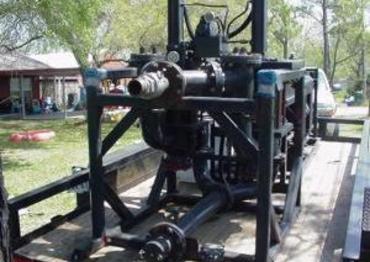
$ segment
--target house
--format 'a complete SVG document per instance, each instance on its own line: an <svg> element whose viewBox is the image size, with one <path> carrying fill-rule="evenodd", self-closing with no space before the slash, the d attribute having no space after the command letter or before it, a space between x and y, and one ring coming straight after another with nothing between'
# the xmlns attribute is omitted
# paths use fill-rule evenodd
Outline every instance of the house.
<svg viewBox="0 0 370 262"><path fill-rule="evenodd" d="M45 64L52 68L57 70L60 72L65 71L67 74L51 76L49 75L40 76L40 92L43 98L48 97L52 97L55 102L59 105L64 105L63 94L67 100L67 104L71 103L71 99L75 100L75 102L80 100L81 89L83 85L83 83L79 68L79 65L74 56L71 52L61 52L59 53L52 53L37 55L31 55L30 58Z"/></svg>
<svg viewBox="0 0 370 262"><path fill-rule="evenodd" d="M52 97L55 103L66 108L68 103L67 98L73 96L77 99L79 99L80 90L82 86L82 79L79 66L74 56L70 53L56 53L41 55L33 55L29 56L12 52L11 54L0 54L0 113L11 113L19 110L23 116L33 111L33 102L38 101L46 97Z"/></svg>

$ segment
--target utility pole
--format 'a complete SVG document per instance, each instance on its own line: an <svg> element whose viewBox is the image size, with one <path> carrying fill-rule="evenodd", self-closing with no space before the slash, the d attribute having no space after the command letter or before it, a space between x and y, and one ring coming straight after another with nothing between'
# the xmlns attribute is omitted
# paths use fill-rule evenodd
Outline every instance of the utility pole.
<svg viewBox="0 0 370 262"><path fill-rule="evenodd" d="M324 48L323 52L324 64L324 70L327 75L331 75L331 64L330 51L329 32L328 5L328 0L322 0L322 9L323 15L322 20Z"/></svg>

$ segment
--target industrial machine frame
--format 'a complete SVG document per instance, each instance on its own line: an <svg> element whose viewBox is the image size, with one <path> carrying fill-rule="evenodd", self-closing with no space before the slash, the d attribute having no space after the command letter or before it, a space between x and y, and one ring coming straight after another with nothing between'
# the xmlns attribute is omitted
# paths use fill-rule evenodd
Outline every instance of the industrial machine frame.
<svg viewBox="0 0 370 262"><path fill-rule="evenodd" d="M257 81L250 84L256 87L256 94L243 97L230 97L208 94L187 94L175 88L181 85L202 87L210 82L210 75L199 70L180 70L175 63L154 59L146 65L111 71L96 69L88 69L85 76L88 106L88 129L90 172L90 195L91 201L93 242L87 250L75 252L73 259L79 260L105 245L133 248L139 251L141 256L148 261L177 261L188 260L211 261L270 261L276 248L294 220L300 205L303 151L307 139L311 133L315 110L315 83L307 84L308 73L298 61L286 61L282 62L261 59L257 56L237 56L232 57L253 64L251 76L256 75ZM228 140L238 154L224 155L224 148L220 149L220 154L200 149L189 152L186 156L194 161L189 166L200 169L194 162L205 160L219 165L225 165L231 169L234 162L254 162L254 171L247 171L258 175L247 183L230 184L224 180L219 187L215 184L205 190L202 197L182 195L177 192L176 171L189 168L185 162L179 161L169 153L163 157L146 205L139 213L135 214L121 201L119 197L104 179L103 157L136 121L150 112L159 110L168 110L201 112L214 122L210 137L211 148L215 148L215 135ZM227 252L218 245L205 245L190 237L191 233L199 226L224 208L247 212L256 211L256 244L255 255L237 254ZM171 202L180 205L196 205L176 223L163 223L155 227L145 236L127 234L128 230ZM182 48L183 21L186 17L185 2L180 0L168 1L169 28L168 53L181 56ZM264 55L266 38L266 1L254 0L251 14L252 26L252 53ZM104 106L123 106L132 108L127 114L102 141L101 134L101 119ZM134 78L131 83L131 95L121 95L103 94L100 90L100 80ZM122 220L121 228L126 233L111 235L105 231L104 201L109 203L112 208ZM249 123L253 123L253 132L243 128L234 117L236 115L247 116ZM284 206L273 205L273 193L285 194ZM210 63L216 86L218 73L223 70ZM159 68L164 72L175 72L174 79L170 73L161 79L156 72ZM164 90L175 89L176 94L171 93L173 101L161 91L162 85ZM138 95L147 84L148 97ZM231 76L240 81L240 70ZM291 117L294 121L287 121L287 115L294 109ZM167 181L167 189L165 194L160 194ZM249 199L256 199L256 202L245 202ZM288 135L292 145L288 148ZM204 18L205 23L214 18ZM205 41L203 36L198 41ZM228 73L223 72L222 78ZM178 65L182 61L176 60Z"/></svg>
<svg viewBox="0 0 370 262"><path fill-rule="evenodd" d="M75 218L91 209L92 227L92 240L86 248L74 251L71 260L80 261L106 245L135 249L145 261L182 261L186 260L211 262L226 261L271 261L299 210L305 146L319 134L322 140L355 143L361 142L360 157L343 255L344 260L365 260L368 256L370 190L366 178L369 160L369 121L358 120L317 118L317 68L304 68L300 61L278 61L264 57L266 37L266 0L252 0L252 10L243 25L231 33L221 34L223 25L219 18L210 13L203 15L196 32L191 31L185 0L168 0L169 36L167 55L145 53L133 56L128 68L109 71L94 68L87 70L85 79L88 103L88 129L90 169L16 197L8 201L11 240L14 250L51 231L65 222ZM193 232L217 213L222 216L224 211L256 213L255 254L235 253L216 243L203 243L191 236ZM145 167L150 167L163 155L146 205L137 213L129 209L106 179L123 166L146 163ZM90 205L87 192L76 192L78 206L72 212L54 217L50 222L35 230L22 235L20 224L20 210L82 184L90 180ZM112 163L103 165L103 157L139 118L141 122L144 138L148 145L165 153L148 148L135 149L127 155L122 155ZM184 206L194 206L189 211L173 220L155 225L146 235L136 235L128 233L132 228L166 207L168 203ZM105 106L124 106L132 108L127 114L103 140L101 136L102 113ZM177 171L193 168L196 183L202 194L198 195L179 193L177 189ZM252 28L251 53L238 49L231 54L224 45L251 23ZM129 85L130 95L115 95L103 94L100 89L100 81L106 79L116 80L122 78L133 78ZM332 136L326 132L327 125L334 124L364 125L362 138L340 136L338 131ZM105 201L109 204L121 220L121 232L105 230ZM184 20L191 42L183 41ZM284 195L284 201L275 201L275 194ZM16 252L14 258L22 261L26 258ZM362 218L362 228L358 227L358 220ZM152 163L140 161L147 157ZM163 121L162 116L170 116ZM208 6L197 3L192 5Z"/></svg>

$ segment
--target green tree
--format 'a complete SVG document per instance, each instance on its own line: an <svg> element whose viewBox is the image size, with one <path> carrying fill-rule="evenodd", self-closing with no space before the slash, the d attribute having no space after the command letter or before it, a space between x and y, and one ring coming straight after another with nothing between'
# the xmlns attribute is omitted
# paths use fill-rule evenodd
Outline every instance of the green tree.
<svg viewBox="0 0 370 262"><path fill-rule="evenodd" d="M106 42L111 49L110 51L114 53L124 49L129 49L136 52L139 47L143 47L147 48L153 45L162 48L164 48L166 44L167 30L167 0L149 0L143 1L121 0L115 0L113 3L113 19L110 33L107 35Z"/></svg>
<svg viewBox="0 0 370 262"><path fill-rule="evenodd" d="M96 60L102 46L99 38L103 34L104 28L104 24L109 22L105 11L108 9L103 0L65 0L61 1L45 0L38 0L34 6L36 12L44 24L46 32L46 36L59 40L73 52L80 65L84 67L88 65L88 57L91 53Z"/></svg>
<svg viewBox="0 0 370 262"><path fill-rule="evenodd" d="M106 15L110 5L103 0L65 0L61 1L49 0L3 0L0 5L0 23L2 27L2 31L5 36L0 42L2 47L7 51L12 51L21 48L35 40L44 39L51 42L55 42L71 50L75 56L82 68L88 66L88 57L90 53L96 57L102 46L100 40L104 34L104 27L109 21L109 16ZM11 26L12 21L17 21L16 27Z"/></svg>
<svg viewBox="0 0 370 262"><path fill-rule="evenodd" d="M336 78L341 76L347 78L364 78L365 75L364 66L365 49L367 44L366 35L364 28L364 14L369 1L365 0L303 0L299 10L306 18L316 22L316 29L321 31L322 38L318 40L322 43L319 51L322 50L322 62L324 70L328 76L332 84Z"/></svg>
<svg viewBox="0 0 370 262"><path fill-rule="evenodd" d="M299 35L302 29L302 27L298 22L296 17L297 13L295 7L287 2L286 0L271 0L269 6L269 40L270 48L272 53L276 53L276 51L284 58L288 58L291 51L291 47L292 43Z"/></svg>
<svg viewBox="0 0 370 262"><path fill-rule="evenodd" d="M123 49L128 49L137 51L138 47L143 47L148 48L153 45L165 51L167 40L167 0L145 0L141 1L125 0L114 0L114 16L111 31L108 38L111 44L112 51L116 52ZM229 21L243 10L246 4L247 0L235 0L231 1L221 0L205 0L201 1L195 0L188 0L186 4L192 4L200 2L213 5L229 5ZM188 6L189 15L194 29L195 28L201 15L208 11L212 11L223 17L226 15L226 8L212 8ZM238 19L234 25L236 27L240 24L243 19ZM248 37L247 33L244 37Z"/></svg>

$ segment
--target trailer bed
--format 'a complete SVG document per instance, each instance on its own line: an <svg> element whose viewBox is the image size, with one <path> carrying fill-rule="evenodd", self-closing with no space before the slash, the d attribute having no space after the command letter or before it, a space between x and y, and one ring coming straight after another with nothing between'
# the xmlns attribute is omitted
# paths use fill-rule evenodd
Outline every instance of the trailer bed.
<svg viewBox="0 0 370 262"><path fill-rule="evenodd" d="M302 209L296 222L282 244L281 251L277 257L276 261L336 261L340 257L341 251L337 249L343 246L346 219L350 196L351 192L344 192L341 188L351 189L351 175L358 145L348 143L318 142L305 164L304 171L302 195ZM83 246L88 241L91 234L90 213L88 212L48 233L16 251L18 255L37 261L69 261L74 249ZM193 235L205 243L210 242L224 244L227 251L254 254L255 216L248 213L229 212L209 221L198 229ZM152 177L120 195L131 210L137 211L145 205L145 199L153 182ZM106 247L91 257L90 261L138 261L137 252L114 247ZM130 232L135 233L143 233L166 216L165 210L150 217L141 224L133 228ZM119 233L118 225L119 219L110 208L106 205L107 227ZM186 184L182 189L188 192L193 189Z"/></svg>

